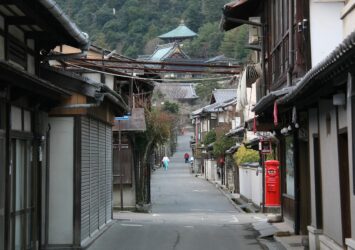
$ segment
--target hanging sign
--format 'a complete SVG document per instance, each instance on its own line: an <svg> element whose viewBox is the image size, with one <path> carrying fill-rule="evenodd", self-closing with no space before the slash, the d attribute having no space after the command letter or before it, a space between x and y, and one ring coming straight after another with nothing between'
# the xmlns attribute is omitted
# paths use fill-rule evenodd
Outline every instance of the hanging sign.
<svg viewBox="0 0 355 250"><path fill-rule="evenodd" d="M272 147L271 140L267 140L269 139L265 140L260 140L259 145L259 149L262 154L270 154L272 151Z"/></svg>

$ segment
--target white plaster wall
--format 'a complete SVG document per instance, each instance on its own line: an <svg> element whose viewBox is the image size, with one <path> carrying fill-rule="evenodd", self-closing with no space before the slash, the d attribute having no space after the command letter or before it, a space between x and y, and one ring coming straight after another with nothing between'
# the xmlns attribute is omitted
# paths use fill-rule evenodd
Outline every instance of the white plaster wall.
<svg viewBox="0 0 355 250"><path fill-rule="evenodd" d="M344 38L348 36L349 34L355 30L355 0L349 0L347 4L345 6L342 12L343 24L343 30Z"/></svg>
<svg viewBox="0 0 355 250"><path fill-rule="evenodd" d="M72 244L73 240L73 182L74 136L74 119L71 117L64 117L60 118L50 118L49 122L51 126L50 151L49 192L49 244Z"/></svg>
<svg viewBox="0 0 355 250"><path fill-rule="evenodd" d="M251 173L249 169L245 167L239 166L239 170L240 186L240 194L244 196L249 199L251 199L252 195L251 188Z"/></svg>
<svg viewBox="0 0 355 250"><path fill-rule="evenodd" d="M251 199L253 203L259 206L262 202L262 175L261 171L257 176L257 169L250 169L250 172L251 180L249 184L251 187Z"/></svg>
<svg viewBox="0 0 355 250"><path fill-rule="evenodd" d="M337 140L336 117L335 107L332 105L332 101L323 100L319 102L320 128L320 139L321 157L322 179L323 203L323 230L324 234L340 244L342 244L341 210L340 199L339 172L338 161ZM327 134L326 121L326 115L329 114L331 118L331 129L329 134Z"/></svg>
<svg viewBox="0 0 355 250"><path fill-rule="evenodd" d="M338 106L338 113L339 125L339 129L346 128L347 126L347 112L345 104L344 106Z"/></svg>
<svg viewBox="0 0 355 250"><path fill-rule="evenodd" d="M101 81L101 77L99 73L85 73L82 75L96 82L100 83Z"/></svg>
<svg viewBox="0 0 355 250"><path fill-rule="evenodd" d="M351 224L352 238L355 239L355 197L353 187L354 186L353 182L355 181L353 178L354 174L353 172L354 156L352 152L353 152L353 145L355 142L352 141L354 131L351 130L353 121L351 115L351 108L348 108L348 114L347 118L348 126L348 138L349 138L348 142L349 162L349 180L350 192L351 212ZM348 78L348 84L350 84L354 86L355 77L354 76L352 77L349 73ZM348 100L348 105L346 106L350 107L350 97ZM351 96L349 93L347 96Z"/></svg>
<svg viewBox="0 0 355 250"><path fill-rule="evenodd" d="M328 1L310 0L310 23L311 45L311 49L312 67L313 67L324 59L343 39L343 31L342 22L340 18L342 10L344 6L343 1Z"/></svg>
<svg viewBox="0 0 355 250"><path fill-rule="evenodd" d="M314 134L318 134L318 118L317 109L312 109L310 110L309 111L309 152L310 180L310 195L311 201L310 199L311 205L311 225L315 227L316 225L316 216L315 185L315 174L314 167L315 169L314 160L315 162L314 155L314 143L313 136Z"/></svg>
<svg viewBox="0 0 355 250"><path fill-rule="evenodd" d="M207 179L211 181L215 181L216 179L217 174L216 173L217 169L216 168L216 161L212 160L206 160L205 175Z"/></svg>
<svg viewBox="0 0 355 250"><path fill-rule="evenodd" d="M226 112L221 112L219 113L218 114L218 122L220 123L224 123L226 120Z"/></svg>
<svg viewBox="0 0 355 250"><path fill-rule="evenodd" d="M109 88L113 90L114 86L114 76L110 75L105 75L105 83Z"/></svg>
<svg viewBox="0 0 355 250"><path fill-rule="evenodd" d="M207 166L206 164L207 167L206 176L207 179L211 179L211 161L209 160L205 161L207 162Z"/></svg>

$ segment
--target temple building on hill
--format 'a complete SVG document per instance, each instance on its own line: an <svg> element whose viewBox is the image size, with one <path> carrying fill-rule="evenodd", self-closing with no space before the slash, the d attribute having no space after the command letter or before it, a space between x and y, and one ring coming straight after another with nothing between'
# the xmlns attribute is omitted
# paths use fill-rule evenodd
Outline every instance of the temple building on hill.
<svg viewBox="0 0 355 250"><path fill-rule="evenodd" d="M157 37L163 40L167 43L176 42L181 42L184 40L188 39L192 39L197 36L197 34L186 26L183 20L182 20L179 26L176 28L166 33L159 36Z"/></svg>

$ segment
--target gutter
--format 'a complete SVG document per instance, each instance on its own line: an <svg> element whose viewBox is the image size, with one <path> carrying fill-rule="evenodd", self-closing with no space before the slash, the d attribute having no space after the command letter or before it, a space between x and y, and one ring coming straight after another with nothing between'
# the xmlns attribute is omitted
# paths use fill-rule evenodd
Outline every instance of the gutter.
<svg viewBox="0 0 355 250"><path fill-rule="evenodd" d="M38 0L56 19L60 22L71 36L78 42L82 50L87 50L89 46L89 38L88 34L81 31L69 18L54 0Z"/></svg>

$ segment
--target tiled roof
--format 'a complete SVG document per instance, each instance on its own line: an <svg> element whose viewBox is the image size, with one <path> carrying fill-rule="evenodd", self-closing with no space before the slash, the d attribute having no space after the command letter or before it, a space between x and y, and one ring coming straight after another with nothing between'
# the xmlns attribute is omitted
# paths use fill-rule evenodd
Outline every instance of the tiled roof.
<svg viewBox="0 0 355 250"><path fill-rule="evenodd" d="M334 65L340 64L343 70L347 67L351 67L351 63L344 63L345 59L349 61L354 60L355 54L355 31L353 31L348 37L344 39L342 43L337 46L325 59L308 71L305 75L299 82L295 88L289 93L277 101L279 104L291 103L298 98L302 98L302 95L316 83L317 83L316 79L327 73L331 69L334 73ZM344 62L341 64L339 63Z"/></svg>
<svg viewBox="0 0 355 250"><path fill-rule="evenodd" d="M154 61L160 61L162 60L170 54L175 47L176 46L175 43L167 43L169 44L158 45L156 49L152 55L150 56L149 60Z"/></svg>
<svg viewBox="0 0 355 250"><path fill-rule="evenodd" d="M176 38L186 38L193 37L197 36L197 34L187 27L186 27L184 23L181 23L178 27L166 33L159 36L159 38L163 39Z"/></svg>
<svg viewBox="0 0 355 250"><path fill-rule="evenodd" d="M161 83L163 84L159 84L159 90L165 95L169 98L174 99L197 99L198 97L196 94L194 85L191 83Z"/></svg>
<svg viewBox="0 0 355 250"><path fill-rule="evenodd" d="M218 103L222 103L228 100L230 100L237 97L237 89L215 89L212 93L212 95L211 102L214 97L214 101Z"/></svg>
<svg viewBox="0 0 355 250"><path fill-rule="evenodd" d="M169 58L169 56L178 51L184 58L188 58L188 56L183 52L178 43L174 42L175 43L170 43L159 45L156 48L154 52L148 59L150 61L158 62Z"/></svg>

